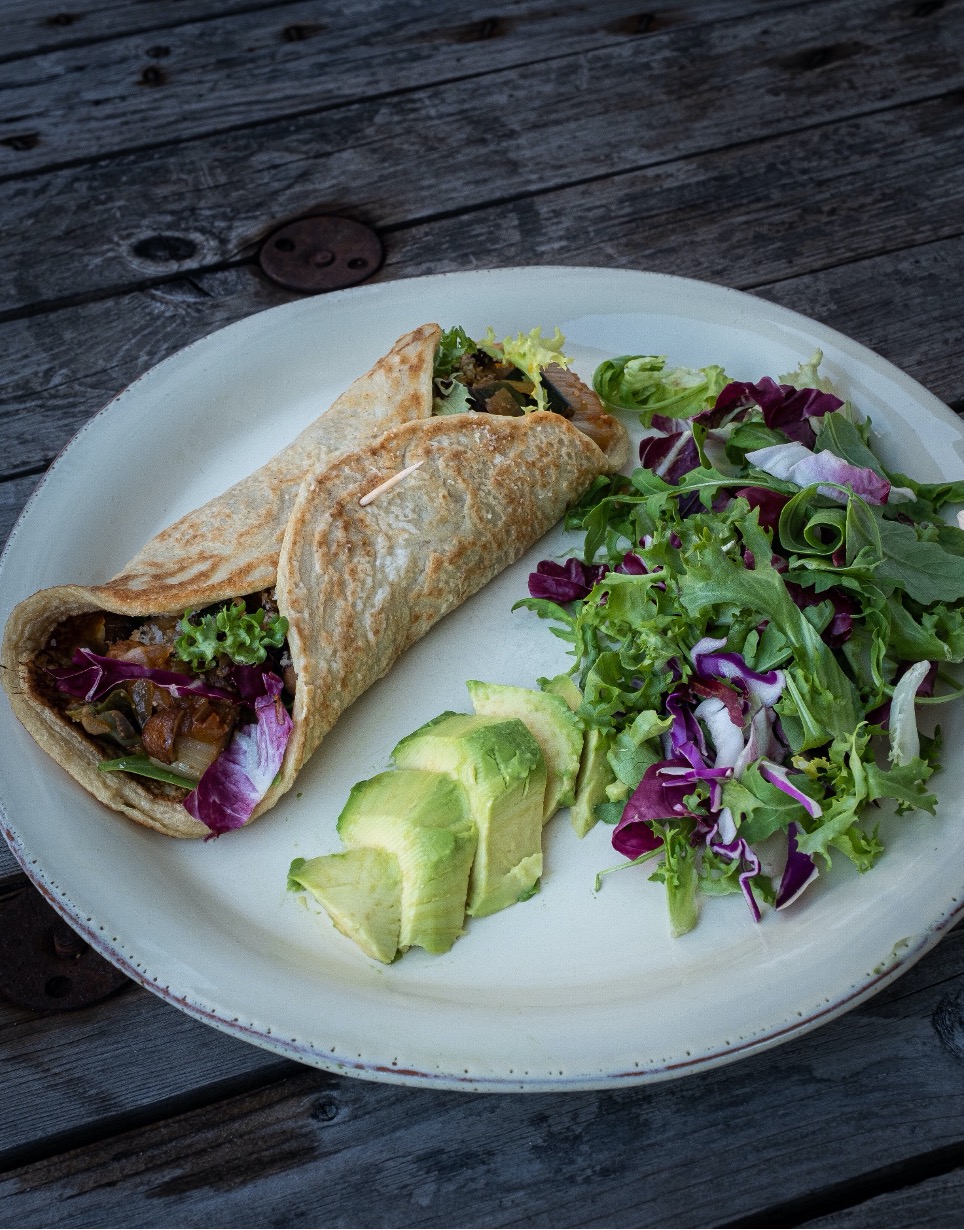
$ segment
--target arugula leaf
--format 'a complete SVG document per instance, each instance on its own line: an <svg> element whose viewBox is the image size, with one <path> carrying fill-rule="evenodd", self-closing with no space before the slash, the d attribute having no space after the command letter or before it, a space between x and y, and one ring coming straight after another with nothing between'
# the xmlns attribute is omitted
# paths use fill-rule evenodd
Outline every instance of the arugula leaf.
<svg viewBox="0 0 964 1230"><path fill-rule="evenodd" d="M883 559L876 571L878 581L887 581L924 605L944 601L953 601L964 598L964 556L950 553L944 549L940 542L926 541L913 525L880 519L879 525Z"/></svg>

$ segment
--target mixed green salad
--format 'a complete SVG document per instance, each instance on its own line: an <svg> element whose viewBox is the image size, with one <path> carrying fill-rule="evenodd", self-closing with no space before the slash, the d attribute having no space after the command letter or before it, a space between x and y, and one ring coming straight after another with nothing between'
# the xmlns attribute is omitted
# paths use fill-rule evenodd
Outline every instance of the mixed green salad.
<svg viewBox="0 0 964 1230"><path fill-rule="evenodd" d="M780 910L792 904L839 855L865 873L883 853L877 805L889 800L899 813L936 808L929 780L939 764L940 736L919 731L915 708L952 699L963 691L953 670L964 658L964 532L941 516L948 503L964 502L964 483L922 483L886 468L873 451L869 422L819 375L820 354L793 373L752 383L731 380L720 367L669 369L661 356L621 356L598 367L593 386L608 409L638 413L644 428L639 467L631 475L599 478L566 521L586 536L581 557L539 563L523 605L550 621L575 658L572 675L582 694L579 715L606 753L608 785L595 817L613 825L612 846L632 864L654 861L651 879L665 883L672 932L681 935L697 924L699 896L741 893L758 921L764 904Z"/></svg>

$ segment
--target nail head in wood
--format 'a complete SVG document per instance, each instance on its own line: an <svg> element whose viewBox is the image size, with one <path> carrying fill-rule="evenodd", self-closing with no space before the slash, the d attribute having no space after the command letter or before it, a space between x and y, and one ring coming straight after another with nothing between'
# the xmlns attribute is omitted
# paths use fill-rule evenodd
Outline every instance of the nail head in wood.
<svg viewBox="0 0 964 1230"><path fill-rule="evenodd" d="M383 257L383 247L378 235L369 227L351 219L335 216L315 216L290 223L269 236L262 245L259 260L264 273L275 282L289 289L306 293L318 293L353 286L363 281L379 268Z"/></svg>

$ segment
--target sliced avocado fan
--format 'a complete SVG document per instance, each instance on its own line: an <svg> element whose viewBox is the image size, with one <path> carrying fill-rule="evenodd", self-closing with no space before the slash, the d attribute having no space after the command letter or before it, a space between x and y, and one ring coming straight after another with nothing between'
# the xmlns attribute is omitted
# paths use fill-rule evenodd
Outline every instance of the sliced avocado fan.
<svg viewBox="0 0 964 1230"><path fill-rule="evenodd" d="M475 712L479 715L504 719L516 718L526 726L541 749L547 769L547 782L543 810L543 820L547 821L558 809L572 805L583 743L583 731L579 721L561 697L517 686L469 681L467 686Z"/></svg>
<svg viewBox="0 0 964 1230"><path fill-rule="evenodd" d="M542 873L541 827L547 768L538 744L522 721L448 712L432 720L398 743L391 756L398 768L432 770L452 776L466 792L471 816L478 832L478 846L471 874L467 912L478 917L495 913L531 895Z"/></svg>
<svg viewBox="0 0 964 1230"><path fill-rule="evenodd" d="M352 849L368 848L385 851L397 857L401 880L400 929L398 947L401 952L416 944L433 953L445 953L462 932L468 894L469 876L477 844L477 830L470 817L467 799L460 784L445 774L414 769L396 769L355 784L336 826L345 845Z"/></svg>
<svg viewBox="0 0 964 1230"><path fill-rule="evenodd" d="M611 741L603 731L591 727L586 730L570 814L572 827L579 837L584 837L597 822L595 811L597 805L609 799L608 789L617 779L608 759ZM543 691L562 698L574 714L579 708L584 697L570 675L563 674L540 682Z"/></svg>

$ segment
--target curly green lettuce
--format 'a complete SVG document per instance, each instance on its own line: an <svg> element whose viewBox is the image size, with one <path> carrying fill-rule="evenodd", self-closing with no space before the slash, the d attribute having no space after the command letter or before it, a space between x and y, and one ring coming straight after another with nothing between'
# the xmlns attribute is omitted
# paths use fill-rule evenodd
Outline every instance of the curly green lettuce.
<svg viewBox="0 0 964 1230"><path fill-rule="evenodd" d="M210 668L223 656L240 665L257 665L265 661L268 649L281 647L288 632L288 620L282 616L267 616L262 608L252 614L248 613L243 602L236 601L213 613L206 613L196 622L192 621L193 611L188 610L179 623L181 634L175 642L175 650L179 657L200 672Z"/></svg>

